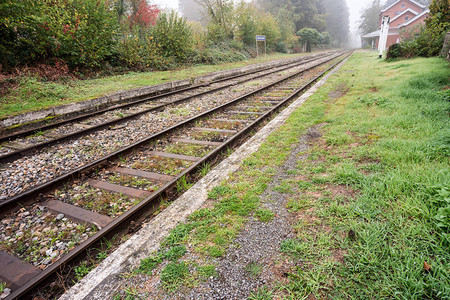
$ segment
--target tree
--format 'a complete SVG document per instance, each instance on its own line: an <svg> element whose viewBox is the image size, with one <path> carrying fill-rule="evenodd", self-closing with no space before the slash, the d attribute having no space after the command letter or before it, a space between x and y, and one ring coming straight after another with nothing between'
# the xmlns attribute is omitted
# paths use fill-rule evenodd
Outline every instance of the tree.
<svg viewBox="0 0 450 300"><path fill-rule="evenodd" d="M293 4L295 8L294 11L296 18L295 22L297 30L308 27L317 29L319 31L324 31L326 28L326 11L321 1L317 0L292 0Z"/></svg>
<svg viewBox="0 0 450 300"><path fill-rule="evenodd" d="M280 38L280 31L277 25L277 23L275 19L270 13L264 12L260 12L258 15L258 20L257 24L258 24L257 30L258 34L264 35L266 38L266 43L268 48L272 48Z"/></svg>
<svg viewBox="0 0 450 300"><path fill-rule="evenodd" d="M234 35L233 24L234 26L234 14L233 16L234 9L233 4L233 0L196 0L203 8L206 14L208 21L208 39L215 41L219 41L229 39L233 39Z"/></svg>
<svg viewBox="0 0 450 300"><path fill-rule="evenodd" d="M349 29L349 11L345 0L324 0L324 5L326 8L327 13L326 22L326 27L327 31L331 36L337 46L342 47L344 43L346 43L348 39Z"/></svg>
<svg viewBox="0 0 450 300"><path fill-rule="evenodd" d="M318 29L316 30L321 31L326 30L326 9L321 0L261 0L257 2L267 11L271 12L273 15L278 16L281 10L292 12L292 14L286 14L284 18L292 18L291 20L295 25L296 31L306 27Z"/></svg>
<svg viewBox="0 0 450 300"><path fill-rule="evenodd" d="M253 45L255 42L255 35L258 34L257 31L258 21L257 17L258 13L257 9L251 4L244 1L240 1L236 8L236 14L235 18L236 22L236 34L237 38L247 45Z"/></svg>
<svg viewBox="0 0 450 300"><path fill-rule="evenodd" d="M434 56L439 54L443 45L445 35L450 29L450 11L449 7L448 0L433 0L433 1L429 8L430 11L429 16L425 21L426 25L426 29L421 35L418 40L418 45L423 44L422 51L417 54L424 56Z"/></svg>
<svg viewBox="0 0 450 300"><path fill-rule="evenodd" d="M64 60L72 66L98 67L103 60L113 55L118 31L116 11L108 0L68 0L64 1L44 0L18 0L16 1L4 1L0 6L0 28L1 36L0 40L1 62L4 66L26 63L39 60L44 61L50 58L59 58Z"/></svg>
<svg viewBox="0 0 450 300"><path fill-rule="evenodd" d="M381 7L380 0L373 0L372 3L361 11L361 19L360 17L358 28L358 32L362 35L375 31L379 28L379 16L381 9Z"/></svg>
<svg viewBox="0 0 450 300"><path fill-rule="evenodd" d="M304 28L297 32L297 36L299 36L299 40L304 46L306 50L306 52L311 52L312 45L316 45L321 43L322 41L322 37L321 35L316 29L312 28Z"/></svg>
<svg viewBox="0 0 450 300"><path fill-rule="evenodd" d="M13 66L19 63L25 63L34 58L40 54L45 54L46 49L42 46L45 29L40 26L39 16L41 15L42 3L29 0L24 0L20 1L4 1L0 2L0 63L4 69L8 69Z"/></svg>
<svg viewBox="0 0 450 300"><path fill-rule="evenodd" d="M150 25L156 25L156 20L160 11L155 5L149 5L146 0L130 0L132 8L132 12L129 18L130 23L130 27L137 25L143 28L147 27Z"/></svg>

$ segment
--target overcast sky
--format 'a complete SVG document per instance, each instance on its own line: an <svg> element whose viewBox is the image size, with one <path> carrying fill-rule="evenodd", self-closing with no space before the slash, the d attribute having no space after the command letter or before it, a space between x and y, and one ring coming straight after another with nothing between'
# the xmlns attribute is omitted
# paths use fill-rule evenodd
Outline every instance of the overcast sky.
<svg viewBox="0 0 450 300"><path fill-rule="evenodd" d="M350 11L350 29L354 46L357 47L359 44L359 39L356 35L357 22L359 18L360 11L365 7L369 5L373 0L346 0ZM152 0L152 2L163 8L169 8L178 9L178 0ZM381 1L384 2L386 1Z"/></svg>

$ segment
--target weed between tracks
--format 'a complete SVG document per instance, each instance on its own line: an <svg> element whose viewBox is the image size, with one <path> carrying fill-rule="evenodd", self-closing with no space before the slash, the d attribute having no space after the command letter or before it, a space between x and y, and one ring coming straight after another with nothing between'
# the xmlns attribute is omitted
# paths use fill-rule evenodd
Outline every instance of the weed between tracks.
<svg viewBox="0 0 450 300"><path fill-rule="evenodd" d="M115 174L108 177L107 176L107 181L111 183L134 188L145 190L151 192L158 190L159 186L159 185L152 181L146 179L142 177L126 175L121 174L117 173L113 173Z"/></svg>
<svg viewBox="0 0 450 300"><path fill-rule="evenodd" d="M117 217L141 201L143 199L135 199L122 194L109 192L96 188L90 187L88 183L84 183L84 184L54 192L56 199L77 206L112 217Z"/></svg>
<svg viewBox="0 0 450 300"><path fill-rule="evenodd" d="M147 171L159 173L169 175L176 175L185 169L192 165L192 162L182 160L166 158L162 157L153 157L149 158L145 158L132 163L129 167Z"/></svg>
<svg viewBox="0 0 450 300"><path fill-rule="evenodd" d="M190 138L197 140L203 141L222 142L223 142L228 138L229 134L219 133L221 132L205 131L198 131L190 133Z"/></svg>
<svg viewBox="0 0 450 300"><path fill-rule="evenodd" d="M239 130L239 128L243 125L239 122L235 121L229 121L227 122L223 121L219 121L208 120L199 122L198 128L199 127L214 128L218 129L233 130Z"/></svg>
<svg viewBox="0 0 450 300"><path fill-rule="evenodd" d="M411 65L389 71L402 63L377 62L373 53L358 53L312 97L254 154L226 182L210 191L208 201L203 208L192 214L187 222L176 227L160 247L185 247L187 254L170 263L164 258L152 267L151 275L174 274L168 282L177 282L165 291L171 291L184 285L177 293L193 289L199 284L197 264L211 264L215 257L222 257L252 214L267 223L278 217L262 209L259 197L267 188L300 136L311 126L321 123L323 136L299 157L297 168L289 171L291 178L283 181L273 189L285 196L294 236L286 239L279 246L279 252L283 255L284 279L277 277L251 294L249 299L345 298L450 298L449 250L449 173L448 88L449 73L445 61L437 58L410 60ZM248 265L248 272L258 277L259 265ZM335 98L328 98L334 89L347 92ZM149 290L136 289L137 296L149 295ZM193 262L192 257L200 257ZM161 286L166 287L163 279Z"/></svg>
<svg viewBox="0 0 450 300"><path fill-rule="evenodd" d="M191 156L198 157L202 157L208 154L213 148L214 147L185 143L177 143L175 144L171 144L164 147L163 151L166 152L175 154Z"/></svg>

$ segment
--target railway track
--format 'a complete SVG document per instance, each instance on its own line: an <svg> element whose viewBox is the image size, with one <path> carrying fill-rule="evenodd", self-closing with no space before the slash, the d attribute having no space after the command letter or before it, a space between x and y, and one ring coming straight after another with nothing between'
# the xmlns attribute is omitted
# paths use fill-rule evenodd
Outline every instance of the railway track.
<svg viewBox="0 0 450 300"><path fill-rule="evenodd" d="M159 200L167 199L189 187L189 182L203 173L231 147L235 146L275 113L304 91L325 73L347 57L350 53L344 53L316 64L298 73L289 75L258 89L203 112L61 176L0 203L0 207L3 214L0 241L0 278L13 289L10 299L22 297L41 284L55 277L57 273L86 255L86 251L95 247L106 237L110 237L118 231L125 231L157 210ZM4 214L9 210L13 212Z"/></svg>
<svg viewBox="0 0 450 300"><path fill-rule="evenodd" d="M13 133L0 136L0 164L6 162L10 161L52 145L85 135L95 131L120 124L132 119L137 118L142 115L154 111L159 111L168 106L180 104L195 98L217 92L230 87L276 73L282 72L304 64L317 59L333 55L333 53L326 52L311 57L307 57L295 62L290 62L276 68L265 68L261 70L253 71L229 77L222 78L209 83L204 83L173 91L153 96L147 97L140 96L133 100L122 104L116 105L97 111L95 111L64 120ZM175 96L175 100L170 98ZM25 138L32 136L34 138Z"/></svg>
<svg viewBox="0 0 450 300"><path fill-rule="evenodd" d="M3 190L0 194L0 203L9 198L13 197L30 189L34 186L44 183L72 170L118 150L126 145L132 144L148 136L189 118L222 104L237 96L254 90L257 85L261 86L265 83L269 83L281 77L281 73L289 73L303 69L316 62L307 62L306 65L296 66L293 71L290 69L237 85L206 95L194 97L185 102L174 105L164 106L161 111L154 111L142 114L138 117L125 120L121 120L122 124L106 125L102 122L104 115L88 120L94 122L83 125L93 125L93 123L100 123L98 127L90 128L74 133L78 135L65 138L45 147L41 144L35 145L36 147L19 150L15 157L10 156L3 161L0 160L0 186ZM324 61L330 58L318 57L317 61ZM113 111L111 116L116 117L117 111ZM66 126L72 127L76 125L71 124ZM41 134L36 138L42 138Z"/></svg>

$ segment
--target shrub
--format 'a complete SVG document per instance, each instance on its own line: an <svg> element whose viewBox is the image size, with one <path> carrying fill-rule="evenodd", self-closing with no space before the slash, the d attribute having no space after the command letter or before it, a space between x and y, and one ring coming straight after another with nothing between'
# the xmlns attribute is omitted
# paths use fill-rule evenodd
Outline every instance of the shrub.
<svg viewBox="0 0 450 300"><path fill-rule="evenodd" d="M48 50L53 56L64 59L73 67L79 66L88 67L99 67L103 61L114 53L114 46L118 31L118 28L114 11L109 8L107 0L90 1L92 0L76 0L60 1L42 0L43 3L41 27L45 29L44 41Z"/></svg>
<svg viewBox="0 0 450 300"><path fill-rule="evenodd" d="M415 41L417 45L416 48L416 54L419 56L427 57L438 56L442 48L443 43L445 34L445 32L438 34L434 34L428 29L424 29L416 39Z"/></svg>
<svg viewBox="0 0 450 300"><path fill-rule="evenodd" d="M197 50L193 52L191 57L190 62L194 64L217 64L227 62L232 62L241 61L247 59L251 57L250 53L244 50L240 51L236 50L231 47L231 41L223 42L207 46L204 50Z"/></svg>
<svg viewBox="0 0 450 300"><path fill-rule="evenodd" d="M149 34L144 34L142 38L137 38L137 28L134 28L131 34L124 35L120 40L118 44L118 52L123 64L138 70L143 70L152 68L157 69L165 69L170 64L170 60L165 59L161 54L161 50L153 37Z"/></svg>
<svg viewBox="0 0 450 300"><path fill-rule="evenodd" d="M275 50L278 52L283 53L288 53L287 46L286 48L286 43L282 41L281 41L277 43L276 46Z"/></svg>
<svg viewBox="0 0 450 300"><path fill-rule="evenodd" d="M398 43L391 45L388 50L386 55L386 59L389 60L390 60L402 57L402 48L400 44Z"/></svg>
<svg viewBox="0 0 450 300"><path fill-rule="evenodd" d="M192 31L187 23L186 19L179 17L175 11L171 11L170 13L161 13L158 18L152 32L157 43L158 48L165 57L173 57L176 61L181 62L185 61L188 55L192 50L193 43L192 36Z"/></svg>

